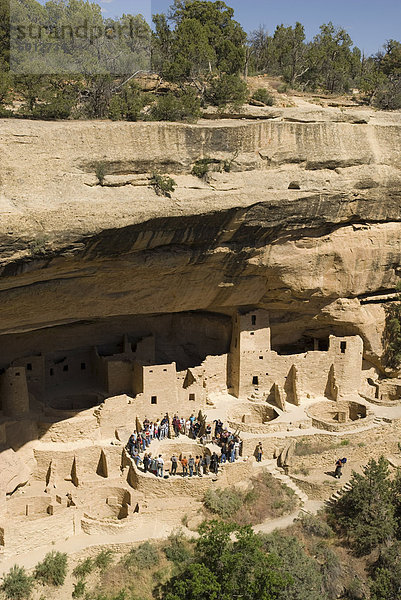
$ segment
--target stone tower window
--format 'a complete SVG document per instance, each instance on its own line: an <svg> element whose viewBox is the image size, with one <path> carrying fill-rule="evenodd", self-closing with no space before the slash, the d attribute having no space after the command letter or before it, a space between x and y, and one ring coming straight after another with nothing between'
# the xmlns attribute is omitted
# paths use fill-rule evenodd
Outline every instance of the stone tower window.
<svg viewBox="0 0 401 600"><path fill-rule="evenodd" d="M259 385L259 383L258 376L253 376L252 380L252 384L255 385Z"/></svg>
<svg viewBox="0 0 401 600"><path fill-rule="evenodd" d="M32 365L31 363L27 363L26 368L28 371L32 371Z"/></svg>
<svg viewBox="0 0 401 600"><path fill-rule="evenodd" d="M194 393L190 393L189 396L189 401L195 401L195 395Z"/></svg>
<svg viewBox="0 0 401 600"><path fill-rule="evenodd" d="M256 315L252 315L251 319L252 321L252 325L256 325Z"/></svg>
<svg viewBox="0 0 401 600"><path fill-rule="evenodd" d="M54 371L53 368L50 368L49 374L51 375L49 376L53 376L54 375Z"/></svg>
<svg viewBox="0 0 401 600"><path fill-rule="evenodd" d="M345 353L347 345L348 344L344 341L343 340L340 344L341 353Z"/></svg>
<svg viewBox="0 0 401 600"><path fill-rule="evenodd" d="M151 399L151 403L152 405L156 405L157 403L157 396L152 396Z"/></svg>
<svg viewBox="0 0 401 600"><path fill-rule="evenodd" d="M259 359L262 360L263 360L263 356L259 356Z"/></svg>
<svg viewBox="0 0 401 600"><path fill-rule="evenodd" d="M64 365L63 367L63 371L65 372L68 372L69 368L68 365Z"/></svg>

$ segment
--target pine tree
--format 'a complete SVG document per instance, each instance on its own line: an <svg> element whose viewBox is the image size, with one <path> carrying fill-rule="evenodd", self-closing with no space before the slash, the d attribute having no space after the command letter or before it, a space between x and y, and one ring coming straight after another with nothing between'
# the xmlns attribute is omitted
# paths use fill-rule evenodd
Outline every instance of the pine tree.
<svg viewBox="0 0 401 600"><path fill-rule="evenodd" d="M368 463L363 474L353 473L351 480L352 489L344 494L330 511L335 519L335 523L347 536L351 542L357 554L362 556L367 554L377 547L388 542L394 538L396 527L395 508L393 502L393 491L391 482L389 478L389 470L387 461L382 455L377 462L372 458Z"/></svg>

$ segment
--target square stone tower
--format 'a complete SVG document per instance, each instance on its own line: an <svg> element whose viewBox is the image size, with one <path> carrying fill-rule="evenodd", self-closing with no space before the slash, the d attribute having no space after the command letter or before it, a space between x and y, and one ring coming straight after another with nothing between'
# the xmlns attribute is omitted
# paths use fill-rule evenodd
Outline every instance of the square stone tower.
<svg viewBox="0 0 401 600"><path fill-rule="evenodd" d="M269 318L268 312L262 309L256 309L245 313L237 313L233 319L232 337L228 365L228 387L236 397L244 396L258 386L261 381L271 348L271 338Z"/></svg>

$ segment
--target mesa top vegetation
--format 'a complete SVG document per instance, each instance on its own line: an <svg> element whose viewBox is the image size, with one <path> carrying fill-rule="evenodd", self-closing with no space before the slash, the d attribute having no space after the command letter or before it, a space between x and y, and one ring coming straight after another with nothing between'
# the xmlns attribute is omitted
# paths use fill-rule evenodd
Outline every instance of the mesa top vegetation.
<svg viewBox="0 0 401 600"><path fill-rule="evenodd" d="M228 104L240 105L249 98L246 81L247 74L267 74L281 77L283 82L279 91L284 91L289 87L306 91L320 91L339 94L358 88L360 101L386 109L401 108L401 42L388 40L381 53L366 58L354 44L345 29L335 27L331 22L321 25L319 33L310 42L306 41L304 27L299 21L293 26L278 25L272 36L262 27L248 35L234 18L234 10L221 1L191 0L175 0L167 14L153 14L154 32L141 15L123 15L116 19L104 17L98 4L75 0L48 1L44 6L36 0L16 3L12 22L28 22L41 27L41 38L35 41L35 52L61 67L58 75L13 75L10 71L10 9L8 0L0 0L0 116L19 116L44 119L93 118L169 120L196 120L207 105L224 106ZM115 73L115 57L123 52L128 56L137 52L147 71L145 56L150 57L151 72L158 75L165 83L146 93L136 84L131 72ZM99 27L106 31L129 26L131 34L117 36L112 45L107 43L104 36L94 40L89 36L63 40L62 55L54 33L62 28L66 30L84 22L89 29ZM82 74L68 72L65 59L72 51L79 52ZM12 57L19 71L29 73L27 53ZM273 99L256 91L255 101L270 105ZM106 68L97 72L93 51Z"/></svg>

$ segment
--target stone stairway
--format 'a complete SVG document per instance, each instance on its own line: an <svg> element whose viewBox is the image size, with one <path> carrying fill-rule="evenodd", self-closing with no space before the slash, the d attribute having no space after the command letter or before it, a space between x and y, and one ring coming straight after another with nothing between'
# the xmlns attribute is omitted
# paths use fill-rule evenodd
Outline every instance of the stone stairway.
<svg viewBox="0 0 401 600"><path fill-rule="evenodd" d="M308 497L306 493L301 490L290 477L277 467L276 461L269 461L265 460L260 463L256 463L256 465L260 465L262 467L276 479L294 491L295 494L302 504L308 501Z"/></svg>
<svg viewBox="0 0 401 600"><path fill-rule="evenodd" d="M331 506L337 502L343 495L345 493L351 490L352 489L352 485L349 481L342 486L342 487L332 494L328 500L326 500L326 506L330 507Z"/></svg>
<svg viewBox="0 0 401 600"><path fill-rule="evenodd" d="M255 389L252 393L247 399L248 401L257 402L264 402L266 399L266 393L259 390L260 389Z"/></svg>

